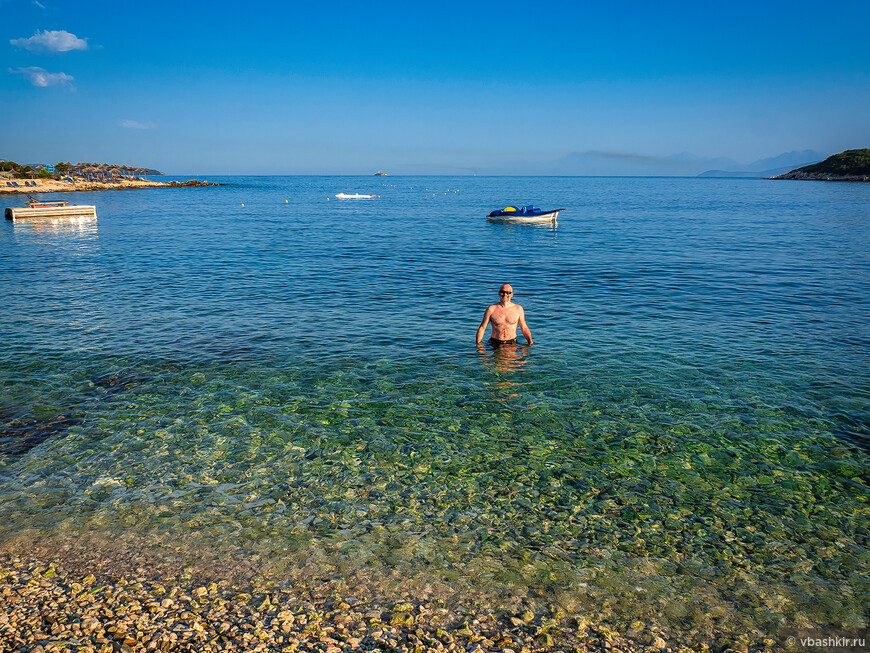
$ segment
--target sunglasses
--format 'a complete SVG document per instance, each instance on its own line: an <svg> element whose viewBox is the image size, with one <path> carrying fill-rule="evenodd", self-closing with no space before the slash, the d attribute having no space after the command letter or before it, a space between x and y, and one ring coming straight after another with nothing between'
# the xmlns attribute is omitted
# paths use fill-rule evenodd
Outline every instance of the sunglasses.
<svg viewBox="0 0 870 653"><path fill-rule="evenodd" d="M514 294L510 291L499 291L499 295L511 295Z"/></svg>

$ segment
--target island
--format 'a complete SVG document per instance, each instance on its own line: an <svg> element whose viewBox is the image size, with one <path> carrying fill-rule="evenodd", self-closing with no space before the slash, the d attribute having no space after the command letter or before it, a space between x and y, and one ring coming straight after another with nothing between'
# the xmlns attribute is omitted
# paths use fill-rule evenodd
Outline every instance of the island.
<svg viewBox="0 0 870 653"><path fill-rule="evenodd" d="M156 181L147 179L142 175L163 177L163 173L153 169L105 163L78 163L74 164L61 162L54 165L37 164L25 165L0 159L0 193L31 193L54 192L89 191L118 189L216 186L220 184L192 179L184 182L174 181Z"/></svg>
<svg viewBox="0 0 870 653"><path fill-rule="evenodd" d="M833 181L870 181L870 148L848 150L832 156L821 162L805 166L784 174L768 178L776 180L810 180Z"/></svg>

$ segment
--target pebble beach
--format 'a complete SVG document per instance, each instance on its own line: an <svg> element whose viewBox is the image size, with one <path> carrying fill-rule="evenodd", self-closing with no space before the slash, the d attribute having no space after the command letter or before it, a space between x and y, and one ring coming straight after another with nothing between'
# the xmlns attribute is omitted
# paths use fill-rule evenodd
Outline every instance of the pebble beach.
<svg viewBox="0 0 870 653"><path fill-rule="evenodd" d="M391 600L371 596L366 588L349 586L346 582L312 580L310 584L279 585L259 582L242 588L222 580L193 577L189 570L176 575L156 576L145 566L119 574L100 570L98 565L84 566L6 555L0 557L0 650L32 653L168 651L261 651L338 653L342 651L424 651L526 653L534 651L673 651L706 650L710 647L692 649L668 643L656 627L637 622L628 625L625 633L608 626L589 623L583 615L560 612L536 613L520 604L513 612L494 611L478 600L454 606L402 592Z"/></svg>

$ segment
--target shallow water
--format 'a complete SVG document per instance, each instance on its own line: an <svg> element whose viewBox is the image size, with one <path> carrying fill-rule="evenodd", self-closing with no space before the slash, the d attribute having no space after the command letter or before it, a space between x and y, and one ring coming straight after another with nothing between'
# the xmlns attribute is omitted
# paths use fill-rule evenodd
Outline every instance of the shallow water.
<svg viewBox="0 0 870 653"><path fill-rule="evenodd" d="M4 223L0 229L3 343L0 347L0 544L31 538L64 542L86 535L121 547L152 547L181 566L203 557L250 558L266 578L302 573L377 579L391 572L449 589L518 595L608 620L655 619L688 640L713 632L771 634L783 627L865 628L868 609L868 446L870 434L870 187L866 185L705 179L398 177L239 177L219 179L222 187L81 193L67 199L97 206L97 221ZM537 344L497 351L475 348L472 335L502 282L512 282ZM509 203L566 208L556 227L490 225L482 216ZM340 191L381 194L370 202L327 199Z"/></svg>

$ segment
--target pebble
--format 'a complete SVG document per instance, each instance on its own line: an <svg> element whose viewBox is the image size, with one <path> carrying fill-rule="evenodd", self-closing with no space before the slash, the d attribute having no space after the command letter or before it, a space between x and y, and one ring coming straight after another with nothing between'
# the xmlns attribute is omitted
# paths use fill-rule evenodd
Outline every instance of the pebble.
<svg viewBox="0 0 870 653"><path fill-rule="evenodd" d="M143 577L144 569L116 578L98 578L94 572L79 576L65 571L61 563L46 564L0 555L0 652L41 653L242 652L292 653L311 650L323 653L386 650L402 653L444 652L457 653L536 653L540 651L583 653L603 650L593 625L588 634L565 618L562 625L548 622L546 629L534 624L535 616L528 608L519 615L494 615L491 610L478 611L468 604L448 609L439 601L410 601L407 595L395 603L354 599L343 600L319 593L314 579L310 587L298 582L277 592L267 588L229 587L228 583L186 586L183 575L176 583ZM650 650L641 643L615 635L607 647L628 653ZM652 648L663 651L668 646L661 637L654 638ZM671 645L670 652L689 652L690 648Z"/></svg>

